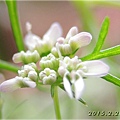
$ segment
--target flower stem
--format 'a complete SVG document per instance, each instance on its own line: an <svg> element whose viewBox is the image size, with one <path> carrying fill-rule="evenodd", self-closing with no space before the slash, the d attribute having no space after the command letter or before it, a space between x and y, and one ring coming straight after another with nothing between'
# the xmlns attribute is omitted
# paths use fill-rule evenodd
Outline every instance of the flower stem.
<svg viewBox="0 0 120 120"><path fill-rule="evenodd" d="M60 120L61 118L60 110L58 96L58 90L57 86L54 86L54 94L53 98L54 106L56 117L57 120Z"/></svg>
<svg viewBox="0 0 120 120"><path fill-rule="evenodd" d="M18 50L19 51L25 50L24 49L24 47L22 33L20 27L18 15L17 10L16 0L9 0L11 1L7 0L6 1L6 2L8 10L10 21L11 25L15 40Z"/></svg>
<svg viewBox="0 0 120 120"><path fill-rule="evenodd" d="M95 54L93 53L86 56L80 59L83 61L88 60L92 60L104 58L112 56L119 55L120 53L120 45L118 45L107 49L101 50L99 53Z"/></svg>
<svg viewBox="0 0 120 120"><path fill-rule="evenodd" d="M17 72L20 68L17 66L8 62L1 60L0 61L0 69L3 69L8 70L13 72Z"/></svg>

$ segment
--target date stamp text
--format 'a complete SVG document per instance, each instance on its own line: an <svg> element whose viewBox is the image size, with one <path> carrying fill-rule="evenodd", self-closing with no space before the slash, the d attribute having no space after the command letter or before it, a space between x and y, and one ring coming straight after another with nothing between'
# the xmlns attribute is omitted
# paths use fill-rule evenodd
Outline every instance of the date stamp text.
<svg viewBox="0 0 120 120"><path fill-rule="evenodd" d="M120 112L118 111L113 111L115 112L111 111L89 111L88 114L88 116L119 116Z"/></svg>

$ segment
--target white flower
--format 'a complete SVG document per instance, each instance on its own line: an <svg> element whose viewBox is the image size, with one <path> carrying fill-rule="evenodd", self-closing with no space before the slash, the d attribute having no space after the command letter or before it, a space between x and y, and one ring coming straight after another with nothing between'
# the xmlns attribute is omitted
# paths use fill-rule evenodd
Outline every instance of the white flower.
<svg viewBox="0 0 120 120"><path fill-rule="evenodd" d="M98 77L102 77L108 74L109 68L109 66L104 63L103 62L99 60L88 61L82 62L81 59L80 61L76 55L74 58L70 59L69 57L65 57L64 59L60 61L60 66L58 70L59 75L63 77L63 81L64 87L66 91L71 98L75 97L76 99L80 99L80 98L82 94L82 92L84 88L84 84L83 80L85 77L94 76Z"/></svg>
<svg viewBox="0 0 120 120"><path fill-rule="evenodd" d="M22 66L21 70L18 70L18 75L20 76L17 76L14 78L7 80L2 83L1 83L0 87L0 91L3 92L11 92L19 88L28 87L32 88L36 87L36 82L38 78L38 76L36 70L37 70L36 67L37 67L35 63L30 63L32 64L29 64Z"/></svg>
<svg viewBox="0 0 120 120"><path fill-rule="evenodd" d="M82 92L84 88L84 82L81 76L80 77L80 73L79 75L76 71L72 71L71 73L67 72L65 74L63 80L64 87L66 91L70 97L71 98L75 97L76 99L80 99L80 98L82 94ZM74 91L74 95L73 93Z"/></svg>
<svg viewBox="0 0 120 120"><path fill-rule="evenodd" d="M20 88L27 87L33 88L36 87L36 83L31 80L30 79L25 77L25 78L20 77L16 76L16 77L3 82L3 83L0 84L0 91L3 92L11 92Z"/></svg>
<svg viewBox="0 0 120 120"><path fill-rule="evenodd" d="M61 37L57 39L56 47L56 51L54 47L51 51L53 54L57 54L55 53L58 52L59 57L62 56L71 55L75 53L79 48L87 45L91 42L92 37L90 33L86 32L84 32L78 33L78 31L77 27L72 27L69 31L67 35L66 34L66 38Z"/></svg>
<svg viewBox="0 0 120 120"><path fill-rule="evenodd" d="M28 33L25 37L25 43L28 48L28 49L34 51L32 50L37 50L40 55L40 56L44 56L48 54L48 52L49 54L52 48L56 42L57 38L59 38L62 34L62 29L60 25L58 24L60 23L53 23L50 28L45 34L42 39L38 36L32 33L31 30L32 27L31 27L30 23L27 23L26 26Z"/></svg>

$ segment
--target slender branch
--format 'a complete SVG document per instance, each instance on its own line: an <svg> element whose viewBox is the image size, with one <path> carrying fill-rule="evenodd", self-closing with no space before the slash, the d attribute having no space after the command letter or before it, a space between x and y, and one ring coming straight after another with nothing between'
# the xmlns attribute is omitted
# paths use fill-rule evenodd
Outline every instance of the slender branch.
<svg viewBox="0 0 120 120"><path fill-rule="evenodd" d="M8 70L13 72L17 72L20 68L17 66L5 61L1 60L0 61L0 69L3 69Z"/></svg>
<svg viewBox="0 0 120 120"><path fill-rule="evenodd" d="M101 78L105 79L107 81L112 83L120 87L120 78L117 77L111 74L107 74L107 75Z"/></svg>
<svg viewBox="0 0 120 120"><path fill-rule="evenodd" d="M52 89L54 89L54 93L53 98L54 106L56 117L57 120L60 120L61 118L60 110L59 103L58 95L58 91L57 88L58 90L57 86L53 86L55 87Z"/></svg>
<svg viewBox="0 0 120 120"><path fill-rule="evenodd" d="M24 49L24 47L22 33L20 27L18 15L17 10L16 0L6 0L6 2L8 10L10 21L11 25L15 40L18 50L19 51L25 50Z"/></svg>
<svg viewBox="0 0 120 120"><path fill-rule="evenodd" d="M92 60L104 58L117 55L120 55L120 45L118 45L104 50L101 50L99 53L95 54L90 54L82 58L80 59L84 61L87 60Z"/></svg>

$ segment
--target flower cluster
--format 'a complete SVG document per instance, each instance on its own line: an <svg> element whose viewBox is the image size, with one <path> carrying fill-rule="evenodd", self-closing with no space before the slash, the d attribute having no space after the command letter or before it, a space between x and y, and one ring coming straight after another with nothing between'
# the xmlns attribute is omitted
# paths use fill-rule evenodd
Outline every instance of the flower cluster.
<svg viewBox="0 0 120 120"><path fill-rule="evenodd" d="M13 55L13 62L18 63L22 62L23 64L20 71L19 69L18 72L18 76L4 82L0 85L0 91L5 92L13 91L19 88L28 87L35 88L39 82L42 82L44 86L45 85L51 85L55 83L60 78L62 79L60 83L58 84L63 84L66 91L70 97L71 98L75 97L76 99L80 99L84 88L84 79L89 77L90 76L94 76L101 77L105 76L108 72L109 68L106 64L99 60L85 61L81 61L75 54L79 48L80 48L87 45L91 42L92 38L91 34L87 32L83 32L79 33L77 27L72 27L68 32L65 38L61 37L62 35L62 29L59 23L53 23L50 28L45 34L42 38L32 33L31 29L32 29L31 23L27 23L26 26L27 32L28 32L25 38L24 42L28 49L26 52L22 51ZM36 63L40 63L38 64L36 66Z"/></svg>

